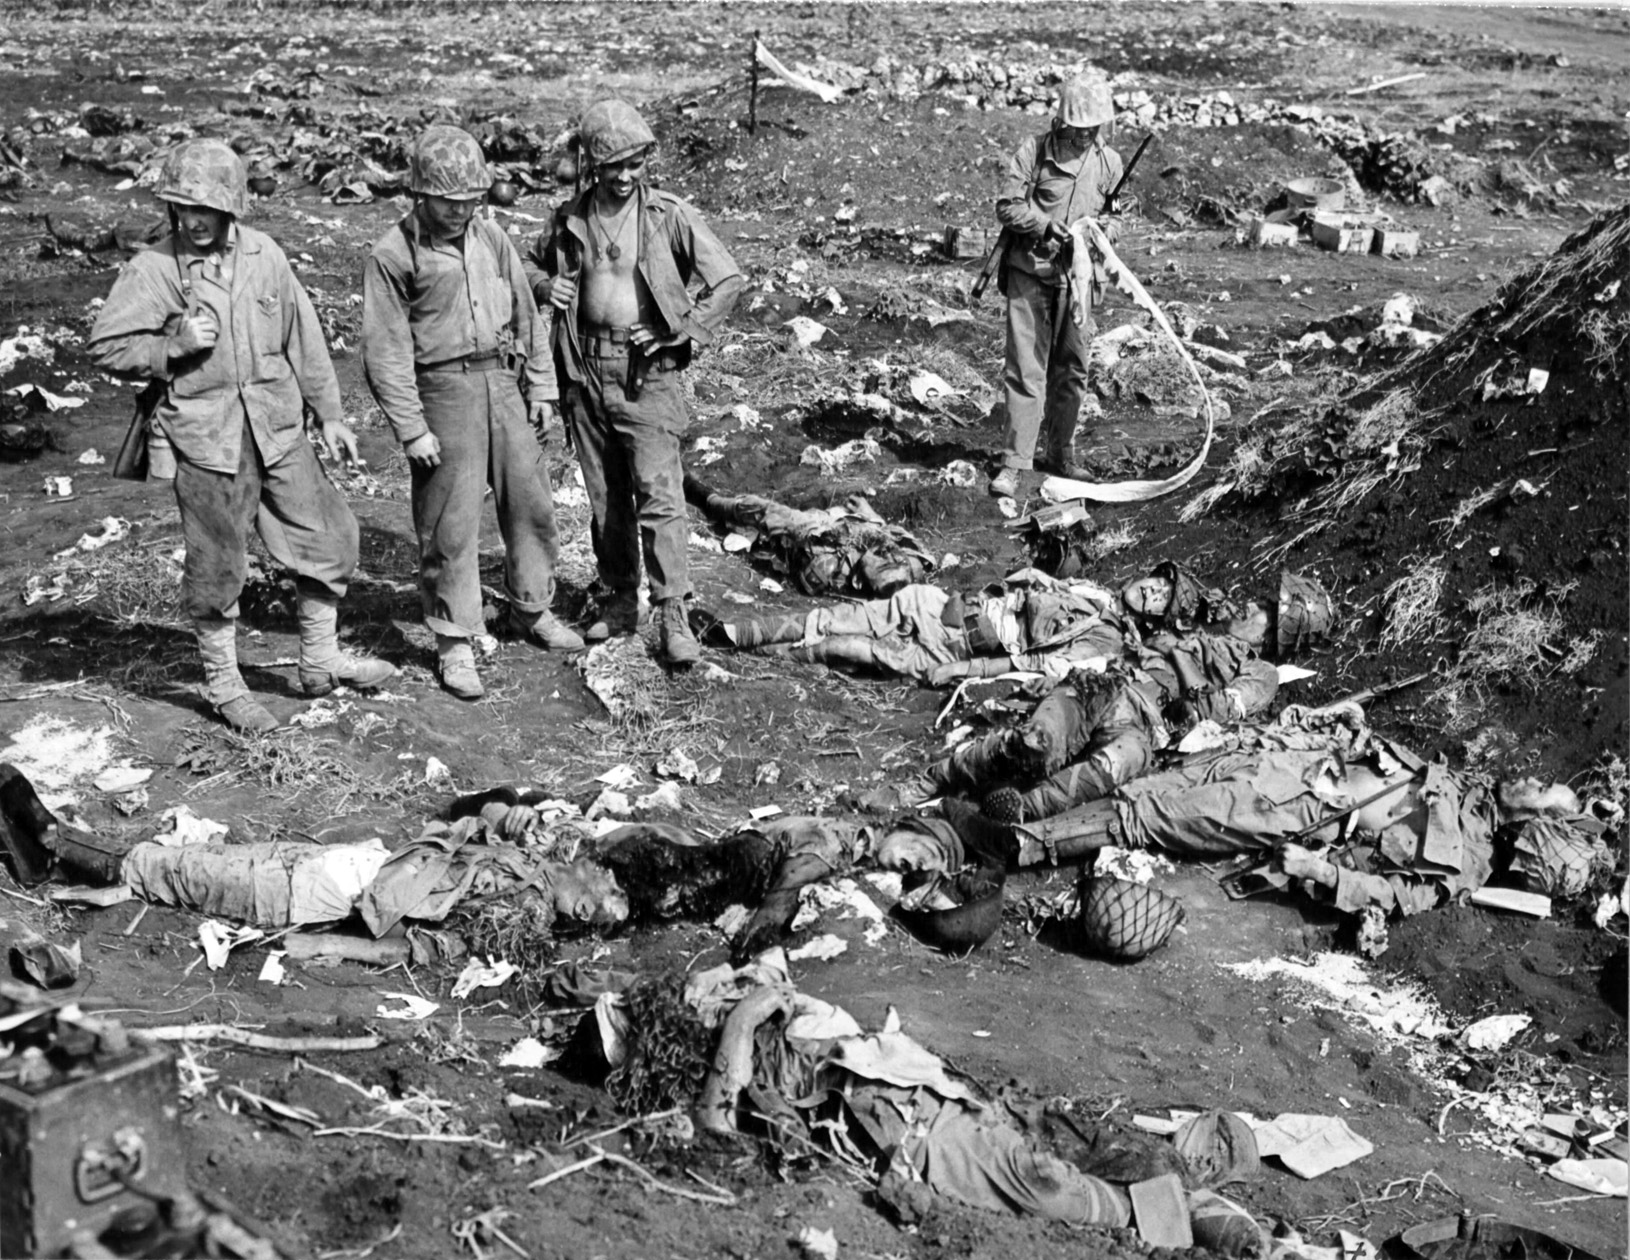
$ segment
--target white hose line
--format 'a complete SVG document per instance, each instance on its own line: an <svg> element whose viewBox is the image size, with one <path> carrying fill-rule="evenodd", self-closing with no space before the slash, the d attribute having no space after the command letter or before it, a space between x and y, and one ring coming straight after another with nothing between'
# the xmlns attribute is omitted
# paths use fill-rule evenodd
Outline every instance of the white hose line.
<svg viewBox="0 0 1630 1260"><path fill-rule="evenodd" d="M1201 449L1193 461L1171 477L1161 480L1133 480L1105 483L1050 476L1042 483L1041 496L1052 502L1087 500L1104 503L1137 502L1151 500L1182 487L1196 476L1205 463L1213 440L1215 423L1212 399L1196 364L1156 303L1116 253L1100 227L1089 219L1072 228L1076 259L1088 258L1087 239L1101 255L1107 273L1119 289L1150 314L1189 368L1201 390L1206 410L1206 433Z"/></svg>

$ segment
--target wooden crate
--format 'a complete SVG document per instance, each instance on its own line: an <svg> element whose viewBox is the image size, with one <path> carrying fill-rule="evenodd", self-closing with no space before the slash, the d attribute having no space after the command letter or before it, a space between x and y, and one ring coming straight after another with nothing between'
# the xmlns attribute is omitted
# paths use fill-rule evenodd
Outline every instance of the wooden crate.
<svg viewBox="0 0 1630 1260"><path fill-rule="evenodd" d="M1312 239L1319 248L1335 252L1370 253L1375 229L1368 227L1350 227L1338 220L1315 217L1312 226Z"/></svg>
<svg viewBox="0 0 1630 1260"><path fill-rule="evenodd" d="M1416 232L1384 227L1376 229L1372 246L1373 252L1385 256L1399 258L1412 258L1418 256L1420 245L1420 234Z"/></svg>

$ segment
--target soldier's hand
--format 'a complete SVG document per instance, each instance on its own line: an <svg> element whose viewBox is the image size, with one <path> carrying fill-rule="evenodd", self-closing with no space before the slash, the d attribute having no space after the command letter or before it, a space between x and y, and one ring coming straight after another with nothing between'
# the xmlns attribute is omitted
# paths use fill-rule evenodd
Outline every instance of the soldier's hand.
<svg viewBox="0 0 1630 1260"><path fill-rule="evenodd" d="M555 408L553 403L547 400L537 400L529 402L528 407L529 421L541 436L553 423L555 419Z"/></svg>
<svg viewBox="0 0 1630 1260"><path fill-rule="evenodd" d="M630 330L630 339L633 344L646 351L654 349L675 347L687 340L686 334L680 333L664 337L650 324L639 323L632 326Z"/></svg>
<svg viewBox="0 0 1630 1260"><path fill-rule="evenodd" d="M499 830L503 838L510 841L518 841L537 828L539 820L537 810L531 806L519 804L510 808L501 821Z"/></svg>
<svg viewBox="0 0 1630 1260"><path fill-rule="evenodd" d="M440 463L440 443L434 433L428 432L406 444L405 453L409 461L426 469L437 467Z"/></svg>
<svg viewBox="0 0 1630 1260"><path fill-rule="evenodd" d="M1287 876L1297 879L1305 879L1319 885L1334 886L1338 880L1338 873L1335 866L1304 846L1292 842L1280 845L1276 855L1277 863Z"/></svg>
<svg viewBox="0 0 1630 1260"><path fill-rule="evenodd" d="M556 309L564 311L568 309L575 303L579 286L575 276L557 275L551 280L549 294L549 303Z"/></svg>
<svg viewBox="0 0 1630 1260"><path fill-rule="evenodd" d="M180 327L171 339L172 357L184 357L215 346L219 335L219 326L214 316L206 311L185 317Z"/></svg>
<svg viewBox="0 0 1630 1260"><path fill-rule="evenodd" d="M332 420L324 423L321 430L322 439L330 459L357 467L362 463L359 453L355 434L349 425L342 420Z"/></svg>

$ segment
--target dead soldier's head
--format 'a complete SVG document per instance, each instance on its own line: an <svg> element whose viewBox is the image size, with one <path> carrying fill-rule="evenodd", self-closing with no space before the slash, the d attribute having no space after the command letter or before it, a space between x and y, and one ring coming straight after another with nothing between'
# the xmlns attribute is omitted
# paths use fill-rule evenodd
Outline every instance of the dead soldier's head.
<svg viewBox="0 0 1630 1260"><path fill-rule="evenodd" d="M623 101L612 99L595 103L584 114L579 127L579 145L583 157L593 170L593 178L599 188L618 201L628 198L645 177L647 161L656 143L655 135L635 108Z"/></svg>
<svg viewBox="0 0 1630 1260"><path fill-rule="evenodd" d="M224 242L233 220L246 212L248 203L247 174L240 157L223 141L199 137L177 145L164 160L156 196L169 206L172 231L196 251L205 252L219 248Z"/></svg>

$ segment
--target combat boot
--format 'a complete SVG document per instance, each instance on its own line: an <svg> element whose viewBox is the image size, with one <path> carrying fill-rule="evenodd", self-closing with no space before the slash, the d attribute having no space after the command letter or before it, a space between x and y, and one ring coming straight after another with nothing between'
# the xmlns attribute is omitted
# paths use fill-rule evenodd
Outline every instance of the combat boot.
<svg viewBox="0 0 1630 1260"><path fill-rule="evenodd" d="M1039 471L1069 479L1091 481L1095 479L1093 471L1077 462L1072 452L1064 452L1036 460L1035 468Z"/></svg>
<svg viewBox="0 0 1630 1260"><path fill-rule="evenodd" d="M584 639L547 609L530 620L511 606L508 623L515 634L535 646L554 651L578 651L585 647Z"/></svg>
<svg viewBox="0 0 1630 1260"><path fill-rule="evenodd" d="M341 651L337 636L337 602L330 597L301 593L298 600L298 617L301 641L299 675L303 691L310 696L326 696L341 684L361 691L376 688L398 676L395 667L377 658Z"/></svg>
<svg viewBox="0 0 1630 1260"><path fill-rule="evenodd" d="M660 601L659 608L662 651L671 665L689 667L701 659L700 645L689 625L685 600L681 598L671 598Z"/></svg>
<svg viewBox="0 0 1630 1260"><path fill-rule="evenodd" d="M227 724L235 730L256 734L275 730L280 724L277 718L249 693L239 671L236 653L236 620L229 618L199 618L194 622L203 662L206 699Z"/></svg>
<svg viewBox="0 0 1630 1260"><path fill-rule="evenodd" d="M638 591L616 591L601 602L598 618L585 630L584 638L590 642L601 642L613 637L621 637L633 634L637 631L641 620Z"/></svg>
<svg viewBox="0 0 1630 1260"><path fill-rule="evenodd" d="M467 639L438 636L438 670L442 688L459 699L473 701L484 696L484 688L476 668L473 647Z"/></svg>

